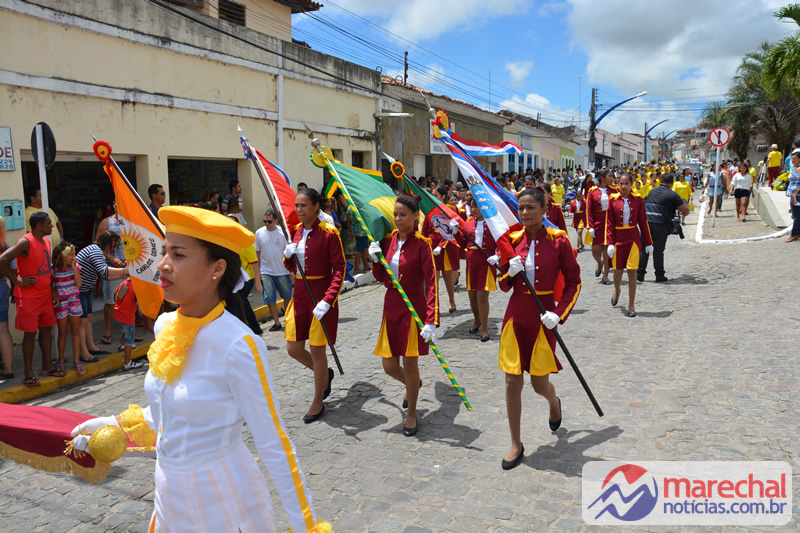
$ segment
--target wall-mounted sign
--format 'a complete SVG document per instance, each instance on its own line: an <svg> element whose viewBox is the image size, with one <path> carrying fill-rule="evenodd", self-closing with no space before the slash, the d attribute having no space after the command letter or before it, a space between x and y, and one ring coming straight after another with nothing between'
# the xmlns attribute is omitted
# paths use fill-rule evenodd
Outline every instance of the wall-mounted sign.
<svg viewBox="0 0 800 533"><path fill-rule="evenodd" d="M15 169L14 155L10 127L0 127L0 171L14 171Z"/></svg>

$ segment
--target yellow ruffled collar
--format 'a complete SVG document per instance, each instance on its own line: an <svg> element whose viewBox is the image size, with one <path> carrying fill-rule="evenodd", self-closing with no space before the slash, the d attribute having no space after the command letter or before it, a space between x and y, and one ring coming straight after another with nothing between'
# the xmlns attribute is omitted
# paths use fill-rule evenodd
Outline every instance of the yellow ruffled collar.
<svg viewBox="0 0 800 533"><path fill-rule="evenodd" d="M220 302L217 306L202 318L187 317L181 314L180 309L174 313L174 318L166 323L158 333L148 352L150 370L154 376L169 384L170 384L181 375L188 351L192 345L196 335L200 328L218 318L224 311L224 303Z"/></svg>

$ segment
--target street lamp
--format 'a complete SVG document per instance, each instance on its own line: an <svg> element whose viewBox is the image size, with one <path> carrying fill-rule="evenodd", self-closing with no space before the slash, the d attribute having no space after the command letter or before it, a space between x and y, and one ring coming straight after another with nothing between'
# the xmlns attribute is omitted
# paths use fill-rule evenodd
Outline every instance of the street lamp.
<svg viewBox="0 0 800 533"><path fill-rule="evenodd" d="M594 117L596 108L595 101L596 89L593 89L592 93L592 106L590 112L590 125L588 147L589 145L589 163L593 168L595 164L595 148L597 144L596 135L596 127L610 112L622 105L630 101L648 94L647 91L643 91L614 105L604 112L596 121Z"/></svg>
<svg viewBox="0 0 800 533"><path fill-rule="evenodd" d="M649 129L647 129L647 123L645 123L644 146L644 158L646 162L648 160L647 155L646 149L647 145L647 141L649 133L658 126L674 118L674 115L657 123Z"/></svg>

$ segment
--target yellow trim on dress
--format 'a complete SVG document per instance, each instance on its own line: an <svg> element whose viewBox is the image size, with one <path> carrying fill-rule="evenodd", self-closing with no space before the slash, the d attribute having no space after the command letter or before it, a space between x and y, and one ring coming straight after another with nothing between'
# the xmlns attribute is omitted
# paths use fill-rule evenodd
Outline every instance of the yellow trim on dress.
<svg viewBox="0 0 800 533"><path fill-rule="evenodd" d="M224 310L224 302L219 302L208 314L201 318L185 317L179 310L174 313L173 319L166 322L149 348L148 355L150 370L154 376L169 384L180 377L189 351L200 328L210 323L220 316Z"/></svg>
<svg viewBox="0 0 800 533"><path fill-rule="evenodd" d="M522 374L520 352L513 326L513 317L508 320L501 333L499 352L499 368L506 373L514 375L518 375Z"/></svg>
<svg viewBox="0 0 800 533"><path fill-rule="evenodd" d="M306 497L299 468L291 442L281 424L266 375L263 363L254 340L249 335L243 338L247 343L255 360L262 389L267 402L270 416L274 427L279 437L290 468L292 479L307 530L311 530L316 527L312 510Z"/></svg>
<svg viewBox="0 0 800 533"><path fill-rule="evenodd" d="M155 445L157 436L154 430L148 426L144 419L142 407L134 404L129 404L127 409L120 414L120 427L126 434L129 440L141 447L150 447Z"/></svg>

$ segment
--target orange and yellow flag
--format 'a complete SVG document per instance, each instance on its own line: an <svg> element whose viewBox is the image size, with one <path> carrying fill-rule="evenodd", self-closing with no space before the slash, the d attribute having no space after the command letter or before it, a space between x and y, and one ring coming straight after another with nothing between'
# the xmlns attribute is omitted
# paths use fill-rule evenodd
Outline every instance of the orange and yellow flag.
<svg viewBox="0 0 800 533"><path fill-rule="evenodd" d="M111 157L111 147L103 141L97 141L93 147L95 154L104 164L104 169L110 180L114 191L117 207L122 243L135 294L143 314L153 319L157 317L163 301L163 292L160 285L160 275L157 268L160 251L164 243L165 234L163 227L155 217Z"/></svg>

